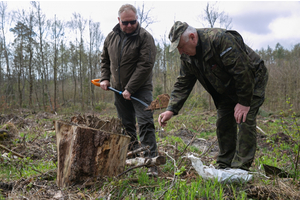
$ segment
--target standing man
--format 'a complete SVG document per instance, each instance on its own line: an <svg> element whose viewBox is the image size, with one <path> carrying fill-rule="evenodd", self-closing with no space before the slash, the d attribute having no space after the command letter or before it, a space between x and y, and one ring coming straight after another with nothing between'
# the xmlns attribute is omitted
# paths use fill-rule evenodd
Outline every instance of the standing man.
<svg viewBox="0 0 300 200"><path fill-rule="evenodd" d="M121 120L127 134L131 135L131 141L130 150L138 149L138 140L136 132L136 117L139 128L139 136L142 146L150 145L150 152L145 152L145 157L155 157L157 148L153 115L151 111L145 111L145 107L140 103L135 101L131 101L131 95L149 104L152 102L152 92L153 88L152 81L152 69L155 63L156 51L155 43L152 35L139 25L136 7L129 4L125 4L119 9L118 16L118 23L108 35L105 40L102 54L101 55L101 73L100 86L103 90L107 90L110 85L118 90L123 91L122 95L115 94L115 105L117 110L118 116ZM149 175L157 175L157 171L156 166L148 169Z"/></svg>
<svg viewBox="0 0 300 200"><path fill-rule="evenodd" d="M209 92L213 99L217 110L217 136L220 150L217 160L218 168L237 168L248 170L253 162L256 150L256 118L259 108L264 103L265 90L268 78L268 73L263 61L260 56L244 43L242 37L238 32L217 28L210 28L196 29L183 22L177 21L172 27L169 34L169 38L171 42L170 52L177 48L181 56L181 66L179 75L173 89L168 107L158 118L158 122L162 127L166 126L167 122L172 116L177 115L193 88L197 80L201 83L204 88ZM237 133L237 126L239 131Z"/></svg>

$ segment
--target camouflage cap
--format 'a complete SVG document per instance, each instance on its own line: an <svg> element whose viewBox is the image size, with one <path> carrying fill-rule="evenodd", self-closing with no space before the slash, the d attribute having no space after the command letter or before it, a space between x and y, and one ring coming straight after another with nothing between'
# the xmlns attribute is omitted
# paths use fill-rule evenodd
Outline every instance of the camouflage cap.
<svg viewBox="0 0 300 200"><path fill-rule="evenodd" d="M169 40L171 41L171 45L169 51L170 52L171 52L176 49L180 41L180 38L183 32L187 29L189 25L185 22L176 21L172 27L169 33Z"/></svg>

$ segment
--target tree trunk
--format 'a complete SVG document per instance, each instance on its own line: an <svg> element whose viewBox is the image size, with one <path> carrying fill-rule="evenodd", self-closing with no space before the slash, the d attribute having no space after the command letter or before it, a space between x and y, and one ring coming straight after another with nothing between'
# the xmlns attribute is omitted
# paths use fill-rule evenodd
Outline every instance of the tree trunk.
<svg viewBox="0 0 300 200"><path fill-rule="evenodd" d="M123 172L125 167L125 161L126 159L128 146L130 142L130 137L120 134L110 133L102 130L81 126L74 123L69 123L56 120L55 125L57 144L58 161L57 184L60 187L64 187L72 185L72 184L87 181L93 178L105 176L109 176L110 177L115 176Z"/></svg>

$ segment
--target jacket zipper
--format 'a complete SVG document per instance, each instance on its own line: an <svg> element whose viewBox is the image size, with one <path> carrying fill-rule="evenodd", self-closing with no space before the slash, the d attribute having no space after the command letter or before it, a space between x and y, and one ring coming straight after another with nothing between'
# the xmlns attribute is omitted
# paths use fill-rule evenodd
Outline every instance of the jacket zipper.
<svg viewBox="0 0 300 200"><path fill-rule="evenodd" d="M121 90L123 90L123 87L121 83L120 74L120 65L122 57L123 50L125 45L125 41L126 42L128 38L126 35L122 42L122 45L120 51L120 56L118 64L118 70L117 68L119 77L119 83L121 87ZM120 37L119 46L120 44L122 39L121 35Z"/></svg>

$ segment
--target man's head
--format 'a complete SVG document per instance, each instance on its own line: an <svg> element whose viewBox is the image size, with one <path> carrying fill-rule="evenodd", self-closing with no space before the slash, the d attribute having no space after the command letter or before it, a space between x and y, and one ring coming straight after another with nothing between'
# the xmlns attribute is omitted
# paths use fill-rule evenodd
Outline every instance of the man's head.
<svg viewBox="0 0 300 200"><path fill-rule="evenodd" d="M196 29L190 26L186 23L185 22L183 23L179 21L178 21L176 22L175 22L170 31L169 36L170 42L171 40L171 45L169 51L170 52L177 48L180 54L184 53L185 54L190 56L194 56L196 53L196 48L198 41L198 35Z"/></svg>
<svg viewBox="0 0 300 200"><path fill-rule="evenodd" d="M119 21L120 27L124 32L129 34L132 33L136 30L138 23L137 18L138 20L137 12L136 8L130 4L126 4L120 7L118 14L119 15L118 19Z"/></svg>

